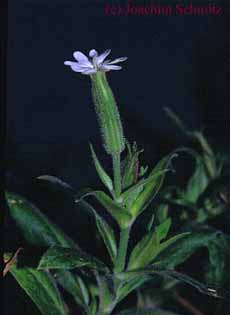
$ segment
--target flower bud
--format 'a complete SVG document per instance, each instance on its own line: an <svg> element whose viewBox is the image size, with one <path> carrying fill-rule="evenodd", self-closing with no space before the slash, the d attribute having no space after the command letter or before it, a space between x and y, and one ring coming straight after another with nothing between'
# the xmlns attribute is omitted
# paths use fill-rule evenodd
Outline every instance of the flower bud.
<svg viewBox="0 0 230 315"><path fill-rule="evenodd" d="M99 71L91 75L92 83L92 94L95 107L98 118L104 144L105 149L107 153L112 155L121 153L125 147L125 142L123 134L123 130L120 117L115 99L112 91L107 81L105 73Z"/></svg>

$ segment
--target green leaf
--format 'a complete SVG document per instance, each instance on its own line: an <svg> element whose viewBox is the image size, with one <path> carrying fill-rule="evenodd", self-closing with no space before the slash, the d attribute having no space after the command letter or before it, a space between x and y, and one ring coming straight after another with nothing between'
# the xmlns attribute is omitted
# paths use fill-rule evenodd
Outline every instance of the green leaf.
<svg viewBox="0 0 230 315"><path fill-rule="evenodd" d="M166 171L167 173L170 169L170 164L172 160L173 157L177 156L177 154L171 154L161 159L152 171L148 176L149 180L144 186L143 190L133 204L131 210L131 212L135 217L145 210L153 199L154 199L156 195L159 191L163 183L163 181L165 177Z"/></svg>
<svg viewBox="0 0 230 315"><path fill-rule="evenodd" d="M229 273L230 263L230 237L226 235L222 234L221 234L213 241L208 243L209 259L209 263L207 272L206 277L209 283L216 284L217 284L221 287L229 287L230 285L230 277Z"/></svg>
<svg viewBox="0 0 230 315"><path fill-rule="evenodd" d="M160 243L161 241L162 240L167 237L169 230L171 226L171 222L172 223L170 218L167 219L162 223L155 228L155 231L158 242Z"/></svg>
<svg viewBox="0 0 230 315"><path fill-rule="evenodd" d="M81 288L80 287L79 282L78 280L79 276L76 276L69 271L70 270L56 269L54 275L57 282L73 297L77 304L78 304L84 307L85 303L84 297L83 297Z"/></svg>
<svg viewBox="0 0 230 315"><path fill-rule="evenodd" d="M113 190L113 183L111 179L107 173L105 172L98 159L92 145L90 143L90 148L94 163L96 170L100 178L103 183L108 189L111 193Z"/></svg>
<svg viewBox="0 0 230 315"><path fill-rule="evenodd" d="M124 163L123 174L122 181L122 185L123 189L125 189L130 186L134 184L137 181L139 173L139 154L143 152L143 150L138 151L136 143L134 142L132 148L127 142L128 153Z"/></svg>
<svg viewBox="0 0 230 315"><path fill-rule="evenodd" d="M221 296L217 290L204 283L202 283L191 277L182 273L173 270L161 268L153 265L151 266L147 266L144 268L138 268L134 270L130 270L125 272L123 272L116 274L116 277L121 280L130 279L133 277L148 275L157 275L182 282L187 284L195 288L200 292L204 294L209 295L214 297L218 297L222 298L224 296Z"/></svg>
<svg viewBox="0 0 230 315"><path fill-rule="evenodd" d="M38 269L71 269L78 268L84 266L94 269L105 271L106 269L105 265L94 257L90 256L79 249L56 246L51 246L43 255L39 263Z"/></svg>
<svg viewBox="0 0 230 315"><path fill-rule="evenodd" d="M195 251L202 247L206 246L216 238L216 232L208 230L203 230L205 231L193 232L180 239L177 239L175 243L168 246L166 251L162 250L161 254L157 258L157 262L155 265L161 266L165 268L173 268L187 260Z"/></svg>
<svg viewBox="0 0 230 315"><path fill-rule="evenodd" d="M72 195L75 191L69 184L58 178L54 176L50 175L40 175L42 176L38 176L37 179L44 181L47 183L51 184L56 188L61 189L66 192Z"/></svg>
<svg viewBox="0 0 230 315"><path fill-rule="evenodd" d="M145 266L149 264L154 256L156 251L159 244L157 239L156 234L151 231L140 240L134 248L132 252L129 260L128 267L127 269L130 270Z"/></svg>
<svg viewBox="0 0 230 315"><path fill-rule="evenodd" d="M213 151L208 142L204 136L202 132L195 131L192 133L192 137L199 142L200 145L203 151L202 158L203 156L204 163L208 174L210 178L214 178L217 174L218 172L216 166L216 160Z"/></svg>
<svg viewBox="0 0 230 315"><path fill-rule="evenodd" d="M197 156L196 161L196 168L194 173L189 180L187 185L186 188L185 195L185 199L191 202L195 203L197 200L199 196L206 188L208 184L209 180L209 179L205 170L205 166L203 162L200 158L201 157Z"/></svg>
<svg viewBox="0 0 230 315"><path fill-rule="evenodd" d="M20 285L30 297L43 315L67 315L68 312L63 301L52 276L46 271L40 271L30 268L26 268L20 269L13 265L10 270L10 272Z"/></svg>
<svg viewBox="0 0 230 315"><path fill-rule="evenodd" d="M166 203L161 202L156 208L155 213L156 211L156 219L158 223L162 223L167 219L168 215L169 205Z"/></svg>
<svg viewBox="0 0 230 315"><path fill-rule="evenodd" d="M114 290L113 283L112 279L108 277L100 276L97 274L96 276L97 282L99 289L99 298L100 302L99 307L99 313L104 314L110 314L112 311L116 304L116 295Z"/></svg>
<svg viewBox="0 0 230 315"><path fill-rule="evenodd" d="M123 207L114 202L109 196L102 191L93 191L84 195L82 198L86 197L91 195L95 197L101 204L110 214L117 222L118 223L120 227L125 228L129 226L132 220L132 217L130 213L126 211ZM76 200L77 203L80 200Z"/></svg>
<svg viewBox="0 0 230 315"><path fill-rule="evenodd" d="M192 132L187 129L187 128L182 121L170 108L166 107L164 107L164 110L171 120L180 128L182 132L186 134L187 136L191 136L191 134Z"/></svg>
<svg viewBox="0 0 230 315"><path fill-rule="evenodd" d="M119 286L117 290L117 298L119 303L121 301L133 291L145 283L149 278L148 274L144 276L140 277L139 276L135 277L132 277L132 278L122 282Z"/></svg>
<svg viewBox="0 0 230 315"><path fill-rule="evenodd" d="M85 200L81 200L80 203L82 206L91 212L92 212L95 217L96 221L97 228L105 244L112 261L114 262L117 254L117 247L115 235L113 230L110 226L101 216L97 214L96 210L87 202Z"/></svg>
<svg viewBox="0 0 230 315"><path fill-rule="evenodd" d="M18 195L7 192L6 196L9 207L10 213L13 218L23 234L24 238L31 244L42 246L51 245L58 245L66 247L71 247L78 248L77 244L71 239L67 236L54 224L49 221L45 215L40 212L40 210L33 205L24 198Z"/></svg>
<svg viewBox="0 0 230 315"><path fill-rule="evenodd" d="M138 268L143 267L149 264L165 249L173 243L187 235L189 233L184 233L174 236L162 243L161 244L158 238L164 237L163 236L163 227L161 232L156 233L158 232L153 233L152 231L149 233L136 245L131 254L130 260L128 266L128 270L130 270ZM164 233L167 232L167 228L169 227L169 223L168 221L165 225L166 227Z"/></svg>
<svg viewBox="0 0 230 315"><path fill-rule="evenodd" d="M96 222L97 228L100 233L112 260L114 262L116 258L117 254L117 248L116 241L114 233L112 229L107 222L97 215L96 220Z"/></svg>

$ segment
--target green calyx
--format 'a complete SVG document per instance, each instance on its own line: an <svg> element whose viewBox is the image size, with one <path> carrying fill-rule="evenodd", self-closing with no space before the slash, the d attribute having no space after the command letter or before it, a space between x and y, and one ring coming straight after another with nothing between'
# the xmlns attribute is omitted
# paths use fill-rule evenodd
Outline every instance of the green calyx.
<svg viewBox="0 0 230 315"><path fill-rule="evenodd" d="M101 72L97 72L91 76L92 84L92 94L98 118L103 140L105 149L107 153L112 155L121 153L125 147L125 143L121 121L116 102L112 91L107 81L105 73Z"/></svg>

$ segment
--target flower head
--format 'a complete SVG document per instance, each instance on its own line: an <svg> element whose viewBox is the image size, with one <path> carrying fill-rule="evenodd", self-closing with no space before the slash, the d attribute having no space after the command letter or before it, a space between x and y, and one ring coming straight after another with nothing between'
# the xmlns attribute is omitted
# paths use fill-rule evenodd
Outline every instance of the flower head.
<svg viewBox="0 0 230 315"><path fill-rule="evenodd" d="M74 52L73 55L77 62L67 61L64 62L65 65L70 66L73 71L82 73L83 74L88 75L98 72L96 71L107 72L111 70L118 70L122 69L122 67L115 64L124 61L128 58L124 57L118 58L112 61L104 59L110 54L111 50L107 50L98 56L98 52L94 49L93 49L89 51L89 57L86 56L86 55L79 51Z"/></svg>

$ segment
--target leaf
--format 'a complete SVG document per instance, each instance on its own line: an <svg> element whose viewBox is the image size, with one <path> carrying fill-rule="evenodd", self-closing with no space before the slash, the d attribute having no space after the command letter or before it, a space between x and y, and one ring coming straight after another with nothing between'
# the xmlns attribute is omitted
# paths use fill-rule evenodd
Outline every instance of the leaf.
<svg viewBox="0 0 230 315"><path fill-rule="evenodd" d="M82 295L82 293L78 280L79 276L76 276L69 271L70 270L56 269L54 274L55 278L58 282L68 293L72 295L77 304L84 306L85 303L84 298Z"/></svg>
<svg viewBox="0 0 230 315"><path fill-rule="evenodd" d="M169 117L182 131L184 133L189 136L191 135L191 131L188 130L185 126L181 119L169 108L168 107L164 107L164 110Z"/></svg>
<svg viewBox="0 0 230 315"><path fill-rule="evenodd" d="M216 168L216 160L213 151L208 142L204 136L202 132L195 131L192 133L192 137L199 142L200 145L203 151L203 155L202 155L207 172L210 178L214 178L217 175L218 171Z"/></svg>
<svg viewBox="0 0 230 315"><path fill-rule="evenodd" d="M100 178L103 183L108 189L111 193L113 190L113 183L111 179L107 173L105 172L98 159L92 145L90 143L90 148L94 163L96 170Z"/></svg>
<svg viewBox="0 0 230 315"><path fill-rule="evenodd" d="M129 143L127 143L128 153L124 163L122 181L122 185L123 189L125 189L130 186L134 184L137 180L138 179L139 167L139 154L143 152L143 150L139 150L139 152L137 148L136 142L134 142L132 148Z"/></svg>
<svg viewBox="0 0 230 315"><path fill-rule="evenodd" d="M127 269L130 270L145 266L145 265L149 264L154 256L156 251L159 244L157 240L156 234L151 231L140 240L137 244L132 251L129 261Z"/></svg>
<svg viewBox="0 0 230 315"><path fill-rule="evenodd" d="M217 284L221 287L229 287L230 283L230 277L229 273L230 263L230 237L226 235L222 234L220 234L216 239L208 244L209 258L209 262L208 269L206 275L206 277L209 283L213 284Z"/></svg>
<svg viewBox="0 0 230 315"><path fill-rule="evenodd" d="M58 188L62 188L65 192L66 191L71 194L75 192L75 191L69 184L58 178L54 176L50 175L40 175L42 176L38 176L37 179L46 181L47 182L52 184Z"/></svg>
<svg viewBox="0 0 230 315"><path fill-rule="evenodd" d="M161 202L156 208L155 212L156 214L156 218L157 222L161 223L165 221L167 219L168 215L169 205L166 203Z"/></svg>
<svg viewBox="0 0 230 315"><path fill-rule="evenodd" d="M149 276L145 275L146 276L138 277L140 276L134 277L132 277L132 278L122 282L119 286L117 290L117 296L118 302L122 301L126 296L146 282L149 278Z"/></svg>
<svg viewBox="0 0 230 315"><path fill-rule="evenodd" d="M106 221L104 220L99 216L97 216L96 219L96 224L99 232L103 239L107 249L113 262L115 261L117 254L117 248L115 236L113 231Z"/></svg>
<svg viewBox="0 0 230 315"><path fill-rule="evenodd" d="M10 213L13 218L23 234L24 238L31 244L42 246L51 245L60 245L66 247L71 247L78 248L77 244L71 239L67 236L54 224L49 221L45 215L41 213L38 209L24 198L18 195L7 192L6 195L9 207Z"/></svg>
<svg viewBox="0 0 230 315"><path fill-rule="evenodd" d="M159 238L163 237L163 227L162 230L162 234L160 235L159 231L154 233L152 231L147 234L135 247L132 252L131 255L128 266L128 270L130 270L138 268L145 266L149 264L165 249L173 243L187 235L189 233L182 233L172 237L161 244ZM167 232L167 224L169 227L169 223L167 221L165 232Z"/></svg>
<svg viewBox="0 0 230 315"><path fill-rule="evenodd" d="M223 297L215 288L213 288L206 284L200 282L187 275L184 274L173 270L161 268L153 265L152 266L148 266L144 268L139 268L116 274L116 277L121 280L130 279L134 277L140 276L139 277L143 276L147 274L149 275L154 274L164 277L182 282L188 284L193 287L197 289L200 292L207 295L220 298L224 298Z"/></svg>
<svg viewBox="0 0 230 315"><path fill-rule="evenodd" d="M92 212L95 217L96 221L97 228L105 244L110 256L112 261L114 262L117 254L117 247L115 235L113 230L110 226L101 216L97 214L96 210L87 202L85 200L81 200L80 203L81 205L91 212Z"/></svg>
<svg viewBox="0 0 230 315"><path fill-rule="evenodd" d="M93 191L86 194L81 198L83 198L87 196L94 196L101 204L110 214L117 222L118 223L120 227L125 228L129 226L132 220L132 217L130 213L125 210L122 206L120 206L116 203L106 194L102 191ZM80 200L76 200L77 203Z"/></svg>
<svg viewBox="0 0 230 315"><path fill-rule="evenodd" d="M159 243L165 238L166 238L172 223L170 218L167 219L162 223L155 228L155 231L157 239Z"/></svg>
<svg viewBox="0 0 230 315"><path fill-rule="evenodd" d="M84 266L94 269L105 271L106 269L105 265L101 262L95 258L86 254L82 251L78 249L74 248L70 248L57 246L52 246L47 250L41 258L40 263L39 261L38 269L71 269L78 268Z"/></svg>
<svg viewBox="0 0 230 315"><path fill-rule="evenodd" d="M104 314L110 314L115 306L117 301L116 300L116 295L114 289L114 285L112 279L109 277L99 276L97 273L96 277L99 290L99 298L100 302L99 307L99 313Z"/></svg>
<svg viewBox="0 0 230 315"><path fill-rule="evenodd" d="M30 297L36 305L43 315L67 315L68 312L66 308L53 278L48 271L40 271L30 268L18 269L15 264L10 270L10 272L20 285Z"/></svg>
<svg viewBox="0 0 230 315"><path fill-rule="evenodd" d="M177 156L177 154L171 154L161 159L149 175L148 178L150 179L144 186L143 190L138 197L134 203L131 208L131 212L133 215L135 217L144 211L150 203L154 198L162 186L165 175L170 169L169 167L173 157Z"/></svg>
<svg viewBox="0 0 230 315"><path fill-rule="evenodd" d="M207 231L203 230L205 231L193 232L180 239L177 239L175 243L167 247L167 251L162 251L158 258L156 265L161 266L165 268L173 268L178 265L182 263L186 260L197 250L202 247L206 246L216 238L216 232L208 230Z"/></svg>
<svg viewBox="0 0 230 315"><path fill-rule="evenodd" d="M186 187L185 195L185 199L191 202L195 203L197 200L199 196L206 188L208 184L209 180L209 179L205 170L205 166L203 162L200 158L201 157L197 156L196 161L196 168L194 173L190 178Z"/></svg>
<svg viewBox="0 0 230 315"><path fill-rule="evenodd" d="M20 196L7 192L6 194L8 202L11 215L15 219L17 224L20 228L25 238L29 243L41 246L53 245L57 245L65 247L70 247L77 250L76 251L80 250L76 243L67 236L54 224L49 221L36 207ZM81 305L79 297L77 294L77 288L75 285L75 278L72 274L67 271L63 269L57 269L56 273L58 272L59 276L57 280L68 292L72 291L74 295L76 301ZM37 272L43 272L42 270Z"/></svg>

